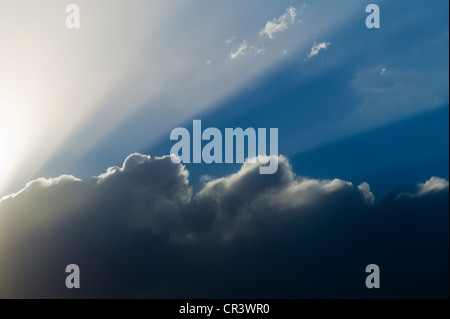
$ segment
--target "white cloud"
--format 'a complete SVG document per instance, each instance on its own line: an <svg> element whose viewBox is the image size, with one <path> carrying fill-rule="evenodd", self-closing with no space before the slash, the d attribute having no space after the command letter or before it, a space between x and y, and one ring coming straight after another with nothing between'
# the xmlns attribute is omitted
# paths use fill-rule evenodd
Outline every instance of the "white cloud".
<svg viewBox="0 0 450 319"><path fill-rule="evenodd" d="M323 50L327 49L329 47L330 43L326 42L321 42L323 43L314 44L312 48L311 47L311 51L308 56L307 59L309 59L319 54L320 51Z"/></svg>
<svg viewBox="0 0 450 319"><path fill-rule="evenodd" d="M241 45L240 45L236 51L230 53L230 57L231 59L235 59L239 57L240 56L245 55L245 51L247 50L248 46L247 42L248 41L244 40Z"/></svg>
<svg viewBox="0 0 450 319"><path fill-rule="evenodd" d="M231 44L235 39L234 35L233 37L232 35L231 37L227 38L225 42L227 44Z"/></svg>
<svg viewBox="0 0 450 319"><path fill-rule="evenodd" d="M212 176L206 174L204 175L203 175L199 178L202 184L205 185L210 182L218 178L216 178Z"/></svg>
<svg viewBox="0 0 450 319"><path fill-rule="evenodd" d="M234 60L240 57L250 55L258 55L265 51L265 49L263 48L258 48L254 45L249 45L247 41L245 39L237 49L236 51L232 51L229 55L229 57L233 60Z"/></svg>
<svg viewBox="0 0 450 319"><path fill-rule="evenodd" d="M282 32L288 29L289 25L296 23L297 9L293 7L289 7L291 8L287 9L286 13L281 16L277 19L275 18L272 20L267 22L265 28L259 32L261 36L266 35L270 38L268 39L272 39L274 38L274 34L281 32Z"/></svg>
<svg viewBox="0 0 450 319"><path fill-rule="evenodd" d="M436 177L432 177L423 184L418 184L419 190L416 195L422 196L427 194L439 192L445 189L449 189L449 181L446 180L441 178Z"/></svg>
<svg viewBox="0 0 450 319"><path fill-rule="evenodd" d="M362 193L365 199L368 204L374 204L375 200L374 194L370 191L370 187L368 183L364 182L358 186L358 190Z"/></svg>
<svg viewBox="0 0 450 319"><path fill-rule="evenodd" d="M386 68L382 68L381 72L380 73L380 74L384 74L387 70Z"/></svg>
<svg viewBox="0 0 450 319"><path fill-rule="evenodd" d="M439 193L446 190L448 191L449 187L449 182L445 179L437 177L432 177L424 183L418 184L417 183L415 191L411 192L402 192L397 195L396 199L403 198L414 198L426 196L432 194Z"/></svg>
<svg viewBox="0 0 450 319"><path fill-rule="evenodd" d="M263 48L259 48L261 49L256 49L256 54L258 55L264 52L265 51L267 50Z"/></svg>

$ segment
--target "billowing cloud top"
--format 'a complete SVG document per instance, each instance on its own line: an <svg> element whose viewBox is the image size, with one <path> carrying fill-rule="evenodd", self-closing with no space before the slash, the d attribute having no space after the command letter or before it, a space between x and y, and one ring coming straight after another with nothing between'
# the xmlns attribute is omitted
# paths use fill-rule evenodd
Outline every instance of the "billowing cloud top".
<svg viewBox="0 0 450 319"><path fill-rule="evenodd" d="M314 297L323 296L333 297L364 296L367 292L361 277L367 264L378 263L386 268L385 280L393 280L390 287L382 291L380 296L424 296L423 287L433 286L435 294L442 295L445 291L444 280L429 280L430 272L448 277L448 229L444 227L448 214L448 181L433 179L418 188L416 197L389 196L376 205L368 183L357 186L342 180L317 180L295 176L286 157L279 156L279 169L275 175L259 175L259 164L245 163L239 171L229 176L209 181L197 194L193 194L188 172L183 165L173 163L170 158L133 154L126 159L122 167L110 167L105 174L88 179L63 176L53 179L39 179L29 183L22 191L0 200L0 297ZM82 290L70 291L64 287L65 266L73 263L80 266L82 274ZM406 289L395 276L405 272L404 262L409 272L417 270L414 289ZM402 229L403 238L396 238L397 229Z"/></svg>

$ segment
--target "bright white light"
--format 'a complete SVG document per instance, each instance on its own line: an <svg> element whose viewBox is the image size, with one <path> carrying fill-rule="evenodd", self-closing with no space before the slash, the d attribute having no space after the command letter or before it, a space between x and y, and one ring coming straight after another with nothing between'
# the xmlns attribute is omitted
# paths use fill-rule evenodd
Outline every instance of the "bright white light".
<svg viewBox="0 0 450 319"><path fill-rule="evenodd" d="M7 170L11 160L14 152L15 136L15 130L12 117L6 110L0 108L0 182L1 182Z"/></svg>

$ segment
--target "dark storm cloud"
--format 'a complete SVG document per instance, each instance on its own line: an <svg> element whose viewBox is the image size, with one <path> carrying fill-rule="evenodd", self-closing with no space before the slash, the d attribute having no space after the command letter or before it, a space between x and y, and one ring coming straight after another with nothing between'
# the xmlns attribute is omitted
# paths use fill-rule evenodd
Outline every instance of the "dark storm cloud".
<svg viewBox="0 0 450 319"><path fill-rule="evenodd" d="M244 164L238 173L209 182L198 194L193 195L186 169L181 165L173 163L169 157L157 158L134 154L127 158L122 167L111 168L101 176L83 180L70 176L62 176L56 179L31 181L22 191L0 201L0 297L290 297L431 297L448 296L448 181L434 177L425 183L397 190L376 204L367 184L356 186L341 180L318 180L302 178L294 175L286 158L280 156L278 173L271 175L259 175L259 164ZM382 274L382 289L370 292L365 286L365 266L374 263L379 264ZM68 290L65 286L65 266L74 263L81 267L81 290Z"/></svg>

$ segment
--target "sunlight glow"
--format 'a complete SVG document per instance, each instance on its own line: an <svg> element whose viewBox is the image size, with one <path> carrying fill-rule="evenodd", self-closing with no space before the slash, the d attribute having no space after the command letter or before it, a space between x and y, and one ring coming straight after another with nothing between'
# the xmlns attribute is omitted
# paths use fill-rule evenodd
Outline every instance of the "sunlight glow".
<svg viewBox="0 0 450 319"><path fill-rule="evenodd" d="M14 122L12 117L10 113L4 108L0 108L0 183L2 182L3 178L6 173L13 155L15 146L15 135L16 135Z"/></svg>

